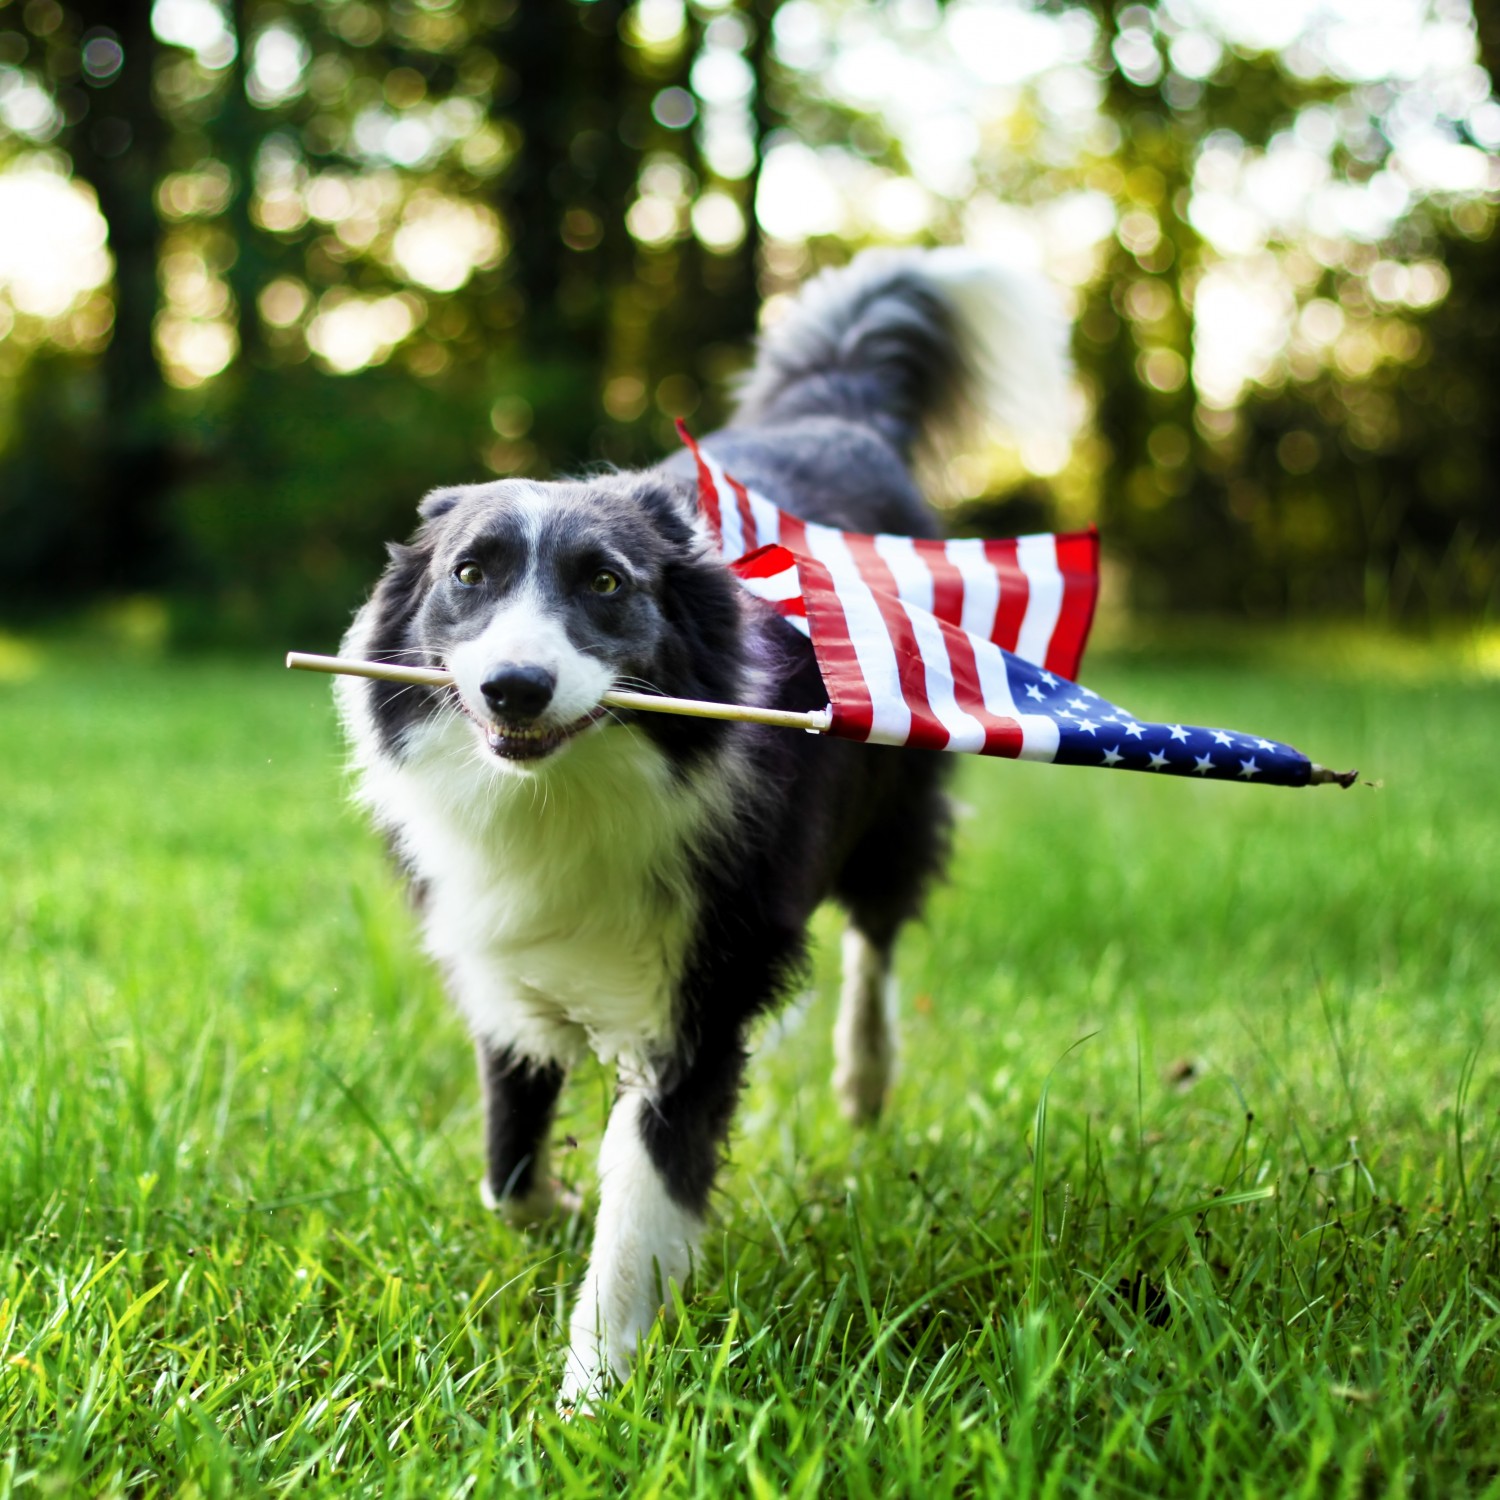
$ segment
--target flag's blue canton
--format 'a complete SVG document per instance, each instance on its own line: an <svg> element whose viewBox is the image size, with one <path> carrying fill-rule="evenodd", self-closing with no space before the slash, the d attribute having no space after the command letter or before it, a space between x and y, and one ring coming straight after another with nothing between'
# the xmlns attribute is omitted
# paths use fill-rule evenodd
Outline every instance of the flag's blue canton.
<svg viewBox="0 0 1500 1500"><path fill-rule="evenodd" d="M1290 745L1236 731L1141 720L1093 692L1011 655L1006 661L1013 697L1019 711L1051 717L1059 727L1059 746L1054 762L1191 777L1301 787L1309 783L1312 763Z"/></svg>

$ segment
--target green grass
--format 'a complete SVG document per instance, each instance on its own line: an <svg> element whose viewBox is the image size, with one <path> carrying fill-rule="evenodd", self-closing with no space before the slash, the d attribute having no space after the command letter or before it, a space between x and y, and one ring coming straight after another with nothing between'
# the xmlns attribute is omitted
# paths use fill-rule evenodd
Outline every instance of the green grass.
<svg viewBox="0 0 1500 1500"><path fill-rule="evenodd" d="M375 841L346 806L326 686L261 663L135 664L59 654L48 673L0 688L0 1494L551 1493L1334 1495L1500 1493L1500 1224L1495 1184L1500 1106L1493 1014L1500 961L1500 813L1493 771L1500 693L1478 676L1422 684L1157 662L1101 663L1089 681L1140 711L1267 732L1384 781L1382 790L1284 792L985 762L962 767L963 820L953 878L904 947L905 1069L885 1125L853 1137L829 1099L832 944L821 943L814 1000L765 1032L701 1276L675 1327L654 1333L634 1378L597 1420L562 1425L551 1413L564 1310L587 1253L582 1222L519 1235L479 1210L480 1120L468 1044L423 961ZM569 1087L560 1167L586 1186L611 1085L593 1069Z"/></svg>

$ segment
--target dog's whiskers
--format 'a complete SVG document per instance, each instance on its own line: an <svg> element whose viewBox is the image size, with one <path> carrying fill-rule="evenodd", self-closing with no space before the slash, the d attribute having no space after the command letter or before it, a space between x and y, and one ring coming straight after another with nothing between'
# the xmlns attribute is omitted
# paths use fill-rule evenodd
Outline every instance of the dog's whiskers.
<svg viewBox="0 0 1500 1500"><path fill-rule="evenodd" d="M393 703L403 696L414 691L423 690L432 691L425 684L409 684L399 688L386 699L387 704Z"/></svg>
<svg viewBox="0 0 1500 1500"><path fill-rule="evenodd" d="M618 676L613 681L612 688L630 691L641 691L665 696L664 690L657 685L644 678L627 674Z"/></svg>

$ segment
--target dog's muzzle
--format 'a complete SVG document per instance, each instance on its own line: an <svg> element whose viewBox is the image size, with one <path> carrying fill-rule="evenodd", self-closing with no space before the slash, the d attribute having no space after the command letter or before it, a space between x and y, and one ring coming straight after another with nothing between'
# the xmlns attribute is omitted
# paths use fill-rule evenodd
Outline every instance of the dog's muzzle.
<svg viewBox="0 0 1500 1500"><path fill-rule="evenodd" d="M607 711L601 704L569 724L538 723L551 703L557 681L551 672L541 668L521 667L495 673L481 685L488 714L476 714L460 696L459 705L483 737L487 749L498 758L510 761L539 761L603 718Z"/></svg>
<svg viewBox="0 0 1500 1500"><path fill-rule="evenodd" d="M490 751L497 756L512 761L539 760L551 754L584 730L603 718L605 711L601 706L571 724L560 727L527 726L523 727L476 720Z"/></svg>

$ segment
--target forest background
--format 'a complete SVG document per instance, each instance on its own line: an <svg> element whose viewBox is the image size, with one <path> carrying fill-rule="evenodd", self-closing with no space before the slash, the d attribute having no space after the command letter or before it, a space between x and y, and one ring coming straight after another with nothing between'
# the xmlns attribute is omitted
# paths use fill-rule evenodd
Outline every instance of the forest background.
<svg viewBox="0 0 1500 1500"><path fill-rule="evenodd" d="M1112 598L1144 617L1179 612L1354 618L1423 628L1493 618L1500 588L1500 457L1490 389L1500 305L1497 255L1500 15L1487 0L1161 0L1154 4L1075 0L781 0L154 0L0 0L0 614L24 628L81 612L145 642L329 646L426 489L440 483L650 461L671 447L674 416L704 432L720 419L755 330L813 270L870 243L966 243L1048 273L1076 321L1075 438L996 439L950 462L939 485L953 531L997 534L1096 521L1104 532Z"/></svg>

